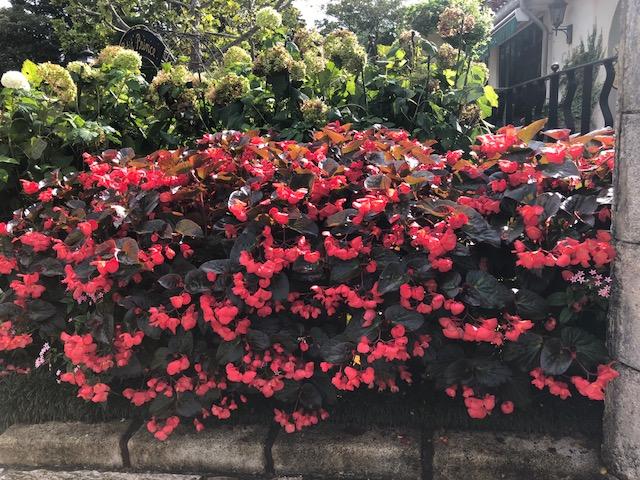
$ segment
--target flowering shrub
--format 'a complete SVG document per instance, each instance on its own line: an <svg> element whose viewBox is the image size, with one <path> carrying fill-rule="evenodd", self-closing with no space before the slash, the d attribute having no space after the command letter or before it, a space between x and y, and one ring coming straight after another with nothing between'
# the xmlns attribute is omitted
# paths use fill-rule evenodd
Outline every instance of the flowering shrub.
<svg viewBox="0 0 640 480"><path fill-rule="evenodd" d="M149 430L162 441L186 418L200 431L208 417L227 418L254 395L273 400L275 419L288 433L319 422L339 396L360 388L396 391L424 376L450 397L460 394L471 418L480 418L526 406L529 390L539 389L564 398L577 394L601 401L606 384L616 376L602 342L610 263L614 257L609 231L613 137L593 135L570 140L566 131L546 132L559 142L546 144L531 140L542 124L519 129L506 127L497 134L480 136L470 152L451 151L441 155L399 130L375 129L359 132L334 122L314 134L314 143L276 142L253 133L224 132L204 136L193 149L162 150L138 159L130 149L84 156L89 170L64 178L55 174L40 182L23 181L23 190L35 203L0 225L0 267L3 296L0 305L0 348L14 367L23 360L60 367L59 380L78 386L78 396L96 404L119 394L147 412Z"/></svg>
<svg viewBox="0 0 640 480"><path fill-rule="evenodd" d="M22 206L18 180L25 177L38 182L51 170L62 169L65 173L82 168L81 152L130 147L140 154L191 143L206 132L227 129L277 132L277 139L309 140L312 130L337 120L363 130L375 124L405 129L418 139L437 139L439 152L468 147L475 136L489 130L486 122L499 98L488 83L488 68L478 60L473 37L483 30L474 0L455 0L449 8L434 8L443 45L438 49L432 41L437 31L420 33L415 30L400 31L392 45L364 44L354 32L341 28L321 33L295 27L270 6L257 10L249 39L217 51L217 55L201 52L204 65L192 51L189 68L184 63L188 57L179 55L176 64L164 63L154 76L143 77L141 55L121 46L106 46L93 60L69 62L66 66L25 61L21 72L5 72L0 80L0 200L0 217Z"/></svg>

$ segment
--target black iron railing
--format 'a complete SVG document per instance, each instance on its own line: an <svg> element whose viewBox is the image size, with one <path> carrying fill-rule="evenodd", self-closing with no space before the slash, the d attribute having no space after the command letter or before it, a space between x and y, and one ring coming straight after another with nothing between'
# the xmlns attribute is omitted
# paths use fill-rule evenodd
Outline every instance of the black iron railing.
<svg viewBox="0 0 640 480"><path fill-rule="evenodd" d="M574 132L579 131L583 134L590 132L594 103L594 87L601 68L604 68L605 78L597 99L603 118L604 126L614 127L614 120L609 104L610 96L614 85L616 56L558 71L557 63L552 74L534 79L509 87L496 89L499 95L499 105L492 118L494 124L498 126L510 124L528 124L539 118L548 117L547 128L568 128ZM580 85L582 86L580 105L573 105Z"/></svg>

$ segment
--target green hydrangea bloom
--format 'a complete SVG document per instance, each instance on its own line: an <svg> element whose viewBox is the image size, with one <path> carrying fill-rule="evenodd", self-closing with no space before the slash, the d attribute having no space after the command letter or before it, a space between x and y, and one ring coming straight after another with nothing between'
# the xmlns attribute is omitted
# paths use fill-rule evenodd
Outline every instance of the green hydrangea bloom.
<svg viewBox="0 0 640 480"><path fill-rule="evenodd" d="M38 64L38 74L42 79L43 82L42 87L45 92L56 97L64 103L71 103L75 101L77 94L77 88L69 72L62 66L48 62Z"/></svg>
<svg viewBox="0 0 640 480"><path fill-rule="evenodd" d="M324 37L316 30L298 29L294 35L294 41L302 53L304 53L310 50L322 49L324 42Z"/></svg>
<svg viewBox="0 0 640 480"><path fill-rule="evenodd" d="M128 49L124 49L117 54L113 60L112 64L114 69L122 70L135 73L139 73L142 65L142 58L139 53Z"/></svg>
<svg viewBox="0 0 640 480"><path fill-rule="evenodd" d="M254 68L257 73L265 76L290 70L294 61L290 54L283 44L278 44L270 48L263 50L258 56L254 64Z"/></svg>
<svg viewBox="0 0 640 480"><path fill-rule="evenodd" d="M90 80L96 78L98 71L86 63L79 61L72 61L67 64L66 69L71 73L77 75L80 79L85 80Z"/></svg>
<svg viewBox="0 0 640 480"><path fill-rule="evenodd" d="M97 63L100 65L103 70L108 71L113 69L125 71L138 74L142 65L142 58L138 52L119 46L112 45L104 48L99 54Z"/></svg>
<svg viewBox="0 0 640 480"><path fill-rule="evenodd" d="M175 102L173 103L175 107L181 110L191 106L195 106L197 95L193 87L198 83L198 77L182 65L172 66L168 69L160 70L152 80L149 89L152 97L157 101L161 101L166 96L161 93L162 87L166 85Z"/></svg>
<svg viewBox="0 0 640 480"><path fill-rule="evenodd" d="M211 103L219 105L227 105L243 98L250 91L250 84L248 79L233 73L228 73L222 77L213 85L209 89L206 94L207 100Z"/></svg>
<svg viewBox="0 0 640 480"><path fill-rule="evenodd" d="M329 34L326 38L324 46L326 56L336 63L336 65L340 66L354 73L358 73L362 69L366 62L366 51L358 42L357 36L351 31L344 29L335 30Z"/></svg>
<svg viewBox="0 0 640 480"><path fill-rule="evenodd" d="M247 66L251 65L253 61L251 55L244 49L238 46L233 46L224 53L223 60L223 64L225 68L230 68L234 66Z"/></svg>
<svg viewBox="0 0 640 480"><path fill-rule="evenodd" d="M303 82L306 76L306 65L304 61L293 61L290 68L290 75L292 81L298 81Z"/></svg>
<svg viewBox="0 0 640 480"><path fill-rule="evenodd" d="M320 127L326 125L328 118L329 108L320 98L312 98L304 101L301 106L301 111L305 122L315 127Z"/></svg>
<svg viewBox="0 0 640 480"><path fill-rule="evenodd" d="M317 74L323 71L326 67L326 59L321 51L313 49L308 51L303 54L303 60L306 66L307 72L310 74Z"/></svg>
<svg viewBox="0 0 640 480"><path fill-rule="evenodd" d="M256 25L261 28L266 29L274 30L278 28L282 25L282 15L272 7L267 6L260 9L256 14Z"/></svg>

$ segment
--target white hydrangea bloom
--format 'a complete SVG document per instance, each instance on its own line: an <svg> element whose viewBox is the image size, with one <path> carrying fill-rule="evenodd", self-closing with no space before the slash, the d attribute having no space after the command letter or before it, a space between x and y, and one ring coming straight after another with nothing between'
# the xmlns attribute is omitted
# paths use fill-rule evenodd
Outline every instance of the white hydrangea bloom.
<svg viewBox="0 0 640 480"><path fill-rule="evenodd" d="M30 90L30 85L27 79L21 72L17 71L7 71L1 76L0 82L4 88L8 88L17 89Z"/></svg>
<svg viewBox="0 0 640 480"><path fill-rule="evenodd" d="M261 28L274 30L278 28L282 25L282 15L272 7L262 7L256 14L256 24Z"/></svg>

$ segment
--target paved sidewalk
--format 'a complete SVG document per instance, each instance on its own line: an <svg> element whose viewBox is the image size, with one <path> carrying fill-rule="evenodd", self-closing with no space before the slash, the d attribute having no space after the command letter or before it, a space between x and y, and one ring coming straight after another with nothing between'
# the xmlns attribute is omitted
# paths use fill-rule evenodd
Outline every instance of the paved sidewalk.
<svg viewBox="0 0 640 480"><path fill-rule="evenodd" d="M39 469L35 470L20 470L0 468L0 480L248 480L250 478L219 476L183 475L149 473L104 472L93 470L57 471ZM271 480L304 480L302 476L296 477L267 477ZM255 476L249 480L258 480Z"/></svg>

